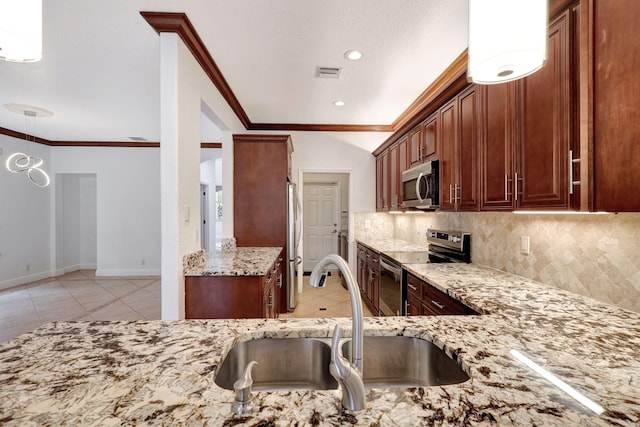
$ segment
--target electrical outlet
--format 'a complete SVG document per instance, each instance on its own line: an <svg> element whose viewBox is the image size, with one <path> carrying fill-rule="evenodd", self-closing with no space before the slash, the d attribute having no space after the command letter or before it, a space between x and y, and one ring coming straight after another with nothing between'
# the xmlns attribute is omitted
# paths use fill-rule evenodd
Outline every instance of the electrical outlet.
<svg viewBox="0 0 640 427"><path fill-rule="evenodd" d="M371 227L371 221L369 220L365 220L364 223L364 228L366 229L370 229Z"/></svg>
<svg viewBox="0 0 640 427"><path fill-rule="evenodd" d="M523 254L527 254L527 256L530 252L530 237L528 236L521 236L520 239L520 252Z"/></svg>

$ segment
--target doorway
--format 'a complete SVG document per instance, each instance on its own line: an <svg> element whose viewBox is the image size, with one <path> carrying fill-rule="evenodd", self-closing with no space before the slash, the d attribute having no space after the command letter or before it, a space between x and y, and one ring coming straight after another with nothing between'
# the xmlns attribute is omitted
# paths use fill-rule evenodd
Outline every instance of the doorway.
<svg viewBox="0 0 640 427"><path fill-rule="evenodd" d="M97 265L97 178L96 174L56 174L55 200L56 222L56 275L62 274L82 269L95 269Z"/></svg>
<svg viewBox="0 0 640 427"><path fill-rule="evenodd" d="M317 263L328 254L339 254L347 259L347 254L341 252L339 236L348 234L348 204L349 174L343 173L303 173L303 180L303 255L303 269L305 273L310 272Z"/></svg>

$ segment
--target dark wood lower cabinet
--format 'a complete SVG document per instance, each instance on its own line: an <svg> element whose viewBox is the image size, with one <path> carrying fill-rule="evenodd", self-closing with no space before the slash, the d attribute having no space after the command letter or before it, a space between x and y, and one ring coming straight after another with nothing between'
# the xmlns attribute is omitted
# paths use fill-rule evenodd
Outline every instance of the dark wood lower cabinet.
<svg viewBox="0 0 640 427"><path fill-rule="evenodd" d="M279 313L279 299L284 292L279 292L283 283L283 277L282 270L284 263L276 261L264 276L185 276L185 319L260 318L277 318Z"/></svg>
<svg viewBox="0 0 640 427"><path fill-rule="evenodd" d="M478 314L477 312L426 282L408 273L407 276L407 316L424 315L467 315Z"/></svg>
<svg viewBox="0 0 640 427"><path fill-rule="evenodd" d="M360 289L361 296L363 301L376 317L379 313L379 254L361 244L357 244L357 264L358 268L357 275L358 285Z"/></svg>

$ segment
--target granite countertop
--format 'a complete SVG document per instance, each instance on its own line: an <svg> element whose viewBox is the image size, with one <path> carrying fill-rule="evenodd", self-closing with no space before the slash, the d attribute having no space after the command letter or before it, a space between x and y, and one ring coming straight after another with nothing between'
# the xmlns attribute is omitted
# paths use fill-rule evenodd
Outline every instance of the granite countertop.
<svg viewBox="0 0 640 427"><path fill-rule="evenodd" d="M367 389L365 411L349 412L341 409L338 390L255 392L257 413L244 417L233 417L229 409L234 393L220 388L214 383L215 374L228 350L240 341L266 337L328 337L337 322L350 331L351 319L215 320L50 323L0 346L0 424L13 426L36 425L240 425L244 426L339 425L413 426L418 425L516 425L591 426L612 425L635 426L640 422L640 315L532 281L470 264L428 264L408 266L410 271L484 314L473 316L394 317L364 318L365 335L401 335L425 338L443 349L469 373L470 381L455 385L412 388ZM603 407L605 412L597 416L510 355L509 350L519 350Z"/></svg>
<svg viewBox="0 0 640 427"><path fill-rule="evenodd" d="M212 252L205 255L203 250L186 256L184 262L184 276L264 276L273 265L282 251L282 247L237 247L235 248Z"/></svg>
<svg viewBox="0 0 640 427"><path fill-rule="evenodd" d="M429 248L397 239L368 239L366 240L358 238L356 240L378 253L385 252L409 252L428 251Z"/></svg>

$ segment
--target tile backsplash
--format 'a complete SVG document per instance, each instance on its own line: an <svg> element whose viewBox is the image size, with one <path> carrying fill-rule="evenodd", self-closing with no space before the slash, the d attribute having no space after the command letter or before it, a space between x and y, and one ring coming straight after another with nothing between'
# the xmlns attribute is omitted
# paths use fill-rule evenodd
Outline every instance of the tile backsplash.
<svg viewBox="0 0 640 427"><path fill-rule="evenodd" d="M428 228L435 228L467 231L472 233L472 261L587 296L640 313L640 213L627 213L600 215L533 214L523 215L496 212L468 213L429 212L417 214L359 213L355 215L355 238L383 237L400 239L427 246L425 233ZM530 236L530 251L528 255L520 253L520 236ZM365 220L370 222L370 228L364 229Z"/></svg>

